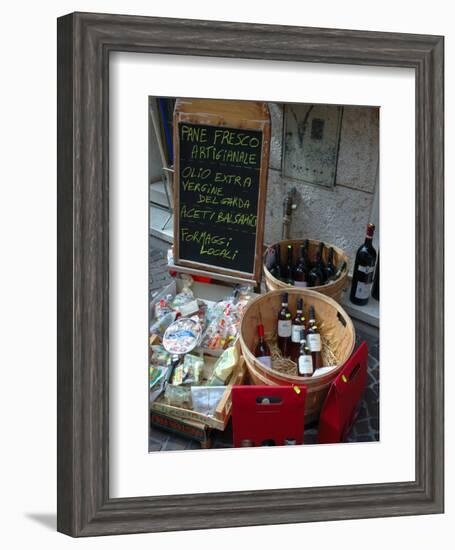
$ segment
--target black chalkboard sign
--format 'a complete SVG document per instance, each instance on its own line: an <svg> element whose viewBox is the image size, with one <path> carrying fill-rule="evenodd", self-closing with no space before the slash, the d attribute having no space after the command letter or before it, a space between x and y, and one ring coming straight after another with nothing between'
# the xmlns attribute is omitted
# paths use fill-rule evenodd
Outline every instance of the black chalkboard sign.
<svg viewBox="0 0 455 550"><path fill-rule="evenodd" d="M222 270L252 277L256 276L258 233L258 216L262 220L265 199L260 200L260 193L265 191L266 176L261 178L261 161L263 157L263 131L256 130L177 122L178 146L178 169L175 215L177 219L178 241L178 252L177 263L189 262L200 265L207 269L218 268ZM261 244L262 248L262 231L261 227Z"/></svg>

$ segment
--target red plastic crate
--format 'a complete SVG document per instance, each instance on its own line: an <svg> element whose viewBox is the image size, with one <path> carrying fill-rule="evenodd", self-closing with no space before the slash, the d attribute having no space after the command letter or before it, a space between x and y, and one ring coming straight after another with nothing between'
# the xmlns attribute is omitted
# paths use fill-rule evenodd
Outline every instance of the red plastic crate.
<svg viewBox="0 0 455 550"><path fill-rule="evenodd" d="M232 386L232 407L233 439L234 447L241 447L244 440L251 440L255 446L261 446L264 442L272 440L275 445L283 445L286 439L295 440L296 444L302 444L304 433L304 409L307 390L305 386Z"/></svg>
<svg viewBox="0 0 455 550"><path fill-rule="evenodd" d="M332 383L321 411L318 430L318 443L335 443L345 441L357 417L359 404L367 383L367 371L368 351L367 342L363 342L344 365L342 370Z"/></svg>

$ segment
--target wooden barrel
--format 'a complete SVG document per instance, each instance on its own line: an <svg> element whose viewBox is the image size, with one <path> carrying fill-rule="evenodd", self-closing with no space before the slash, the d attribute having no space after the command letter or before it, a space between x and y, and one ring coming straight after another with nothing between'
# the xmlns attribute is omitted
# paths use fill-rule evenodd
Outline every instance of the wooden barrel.
<svg viewBox="0 0 455 550"><path fill-rule="evenodd" d="M253 353L257 342L257 326L261 321L264 326L266 339L276 338L277 317L281 306L281 300L282 290L275 290L260 296L249 303L245 310L241 324L240 333L240 342L242 353L245 359L250 381L255 385L305 385L307 389L307 397L305 409L305 425L318 419L320 411L331 384L341 370L343 365L353 352L355 344L355 329L351 319L340 305L333 299L313 290L299 289L288 287L289 305L292 315L296 310L296 301L300 296L304 301L304 314L307 319L310 305L314 306L317 321L323 341L330 341L330 347L336 358L336 368L325 374L312 378L302 378L297 375L287 374L268 368L256 359Z"/></svg>
<svg viewBox="0 0 455 550"><path fill-rule="evenodd" d="M337 280L329 284L320 286L313 287L310 289L319 292L330 297L341 303L342 292L348 285L349 258L343 250L329 243L324 243L323 260L327 262L328 250L331 247L334 251L334 263L338 268L345 260L347 267ZM283 262L287 257L287 244L293 245L293 257L294 265L298 261L300 252L300 246L304 241L304 239L291 239L289 240L283 240L278 243L270 245L266 250L264 256L265 260L269 250L277 244L280 246L280 256ZM264 262L263 269L267 290L287 289L293 287L277 279L271 274ZM308 239L308 257L312 262L315 258L318 245L320 241Z"/></svg>

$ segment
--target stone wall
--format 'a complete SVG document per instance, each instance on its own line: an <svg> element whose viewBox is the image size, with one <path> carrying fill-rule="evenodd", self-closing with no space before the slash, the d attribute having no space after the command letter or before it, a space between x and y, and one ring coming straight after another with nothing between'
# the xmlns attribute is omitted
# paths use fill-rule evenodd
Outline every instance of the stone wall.
<svg viewBox="0 0 455 550"><path fill-rule="evenodd" d="M297 189L298 207L293 213L290 231L290 238L308 237L329 242L341 247L353 258L356 250L363 240L366 225L369 221L378 222L378 199L377 192L379 149L379 108L344 106L341 130L337 172L334 188L330 188L283 179L281 172L281 166L283 145L283 105L269 103L272 122L272 130L266 214L265 242L269 243L281 240L283 215L283 200L287 192L293 188ZM379 228L375 240L377 245L379 237Z"/></svg>

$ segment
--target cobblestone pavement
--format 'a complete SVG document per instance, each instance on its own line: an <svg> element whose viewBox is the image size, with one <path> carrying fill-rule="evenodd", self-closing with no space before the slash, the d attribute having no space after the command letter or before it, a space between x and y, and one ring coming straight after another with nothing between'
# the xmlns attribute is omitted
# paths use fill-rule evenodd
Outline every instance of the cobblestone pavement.
<svg viewBox="0 0 455 550"><path fill-rule="evenodd" d="M363 340L367 342L369 352L368 359L368 376L367 385L359 407L359 413L356 421L348 437L346 442L366 442L379 441L379 332L353 320L356 330L356 348ZM155 427L151 427L149 441L149 451L163 451L201 449L198 442L175 435ZM166 257L165 248L157 249L151 240L150 285L151 291L161 289L170 279L166 266ZM232 430L230 422L224 432L212 430L212 448L232 448ZM309 427L305 430L304 443L309 444L315 443L317 439L317 427Z"/></svg>

